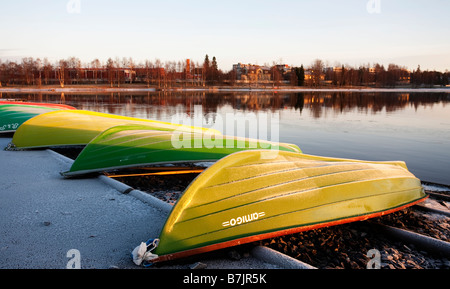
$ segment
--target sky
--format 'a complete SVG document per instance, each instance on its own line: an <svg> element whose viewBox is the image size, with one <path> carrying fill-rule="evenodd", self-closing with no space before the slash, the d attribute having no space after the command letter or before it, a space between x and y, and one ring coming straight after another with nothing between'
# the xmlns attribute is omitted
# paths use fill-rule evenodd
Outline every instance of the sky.
<svg viewBox="0 0 450 289"><path fill-rule="evenodd" d="M217 1L191 0L121 0L15 0L2 2L0 6L0 59L19 61L24 57L47 58L53 62L74 56L87 63L97 58L104 63L109 58L130 57L137 63L147 60L182 61L188 58L202 64L206 54L216 57L220 70L229 71L234 63L271 64L276 63L307 67L316 59L321 59L329 66L346 64L352 66L394 63L413 70L420 65L422 70L450 71L450 0L238 0Z"/></svg>

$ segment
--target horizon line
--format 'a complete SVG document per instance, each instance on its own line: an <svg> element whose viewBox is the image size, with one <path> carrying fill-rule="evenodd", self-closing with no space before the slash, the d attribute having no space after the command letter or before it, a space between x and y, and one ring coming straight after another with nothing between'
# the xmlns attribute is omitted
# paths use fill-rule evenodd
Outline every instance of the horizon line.
<svg viewBox="0 0 450 289"><path fill-rule="evenodd" d="M156 61L160 61L161 66L151 68L164 68L168 64L179 63L186 64L186 60L190 60L190 63L196 63L200 66L193 65L196 67L202 67L204 62L194 61L190 58L184 58L180 60L162 60L156 56L152 60L148 58L142 59L133 59L133 57L120 56L110 57L106 57L106 60L95 57L89 61L87 61L75 56L69 56L64 58L50 57L22 56L0 56L0 64L3 63L13 62L17 64L22 64L24 59L33 59L34 61L39 60L43 61L47 60L52 66L56 66L61 61L68 61L73 58L80 61L85 66L81 68L93 68L89 65L96 60L99 60L101 66L105 67L109 59L115 62L118 61L122 61L125 59L130 59L134 62L134 67L145 67L145 62L149 61L153 66ZM287 65L292 68L303 66L306 69L313 66L315 61L320 60L324 63L324 68L335 67L341 67L358 69L363 68L373 68L378 64L386 69L391 64L410 71L415 71L419 68L423 71L431 71L445 73L450 72L450 69L441 70L434 68L429 68L423 69L421 64L419 62L416 68L412 68L406 65L399 64L393 61L386 60L381 62L379 61L360 61L360 65L352 65L347 62L343 63L337 60L333 61L321 59L317 57L310 61L308 65L303 64L298 65L288 64L287 62L279 63L273 60L271 64L265 63L261 65L254 62L237 61L232 64L230 69L222 69L218 63L218 69L225 73L233 70L233 65L237 64L252 65L262 67L266 66L271 67L278 65ZM121 67L124 68L128 66L124 65ZM334 65L329 65L332 61ZM209 60L211 64L212 58Z"/></svg>

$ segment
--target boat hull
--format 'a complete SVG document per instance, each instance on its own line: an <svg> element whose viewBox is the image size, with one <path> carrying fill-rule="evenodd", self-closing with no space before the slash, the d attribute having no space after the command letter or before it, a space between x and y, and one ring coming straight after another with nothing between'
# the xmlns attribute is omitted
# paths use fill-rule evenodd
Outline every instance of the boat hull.
<svg viewBox="0 0 450 289"><path fill-rule="evenodd" d="M173 209L159 237L160 241L154 252L159 257L152 262L164 261L263 239L306 230L367 219L400 210L423 200L426 196L419 180L410 173L403 162L385 162L381 163L319 157L281 151L271 159L266 157L266 151L245 151L233 154L222 159L198 176L186 190Z"/></svg>
<svg viewBox="0 0 450 289"><path fill-rule="evenodd" d="M295 145L219 135L212 136L199 133L176 131L157 131L148 126L138 125L124 125L110 128L101 133L90 142L79 155L69 171L62 174L67 177L77 176L89 173L107 171L132 167L144 166L160 164L210 161L214 162L234 152L253 149L260 149L283 150L302 153L300 149Z"/></svg>
<svg viewBox="0 0 450 289"><path fill-rule="evenodd" d="M33 103L28 103L0 102L0 133L4 133L15 132L19 127L21 125L28 120L38 115L53 111L71 109L69 110L76 109L70 106L60 105L52 105Z"/></svg>
<svg viewBox="0 0 450 289"><path fill-rule="evenodd" d="M13 138L12 143L16 148L24 149L49 147L86 145L99 134L110 127L127 124L140 124L150 126L153 130L170 131L178 130L185 131L199 131L211 133L220 133L216 131L169 123L151 120L128 117L82 110L64 110L51 112L39 115L23 123L17 130Z"/></svg>

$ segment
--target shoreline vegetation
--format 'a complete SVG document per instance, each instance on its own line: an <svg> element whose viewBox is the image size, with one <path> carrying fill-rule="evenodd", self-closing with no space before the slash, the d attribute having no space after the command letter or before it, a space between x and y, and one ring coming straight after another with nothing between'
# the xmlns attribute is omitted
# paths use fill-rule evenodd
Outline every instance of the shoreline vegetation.
<svg viewBox="0 0 450 289"><path fill-rule="evenodd" d="M443 87L421 88L408 86L398 87L371 87L363 86L353 87L355 86L341 87L324 86L316 87L304 87L284 85L283 86L245 85L223 86L207 86L203 87L180 85L163 88L155 86L149 86L138 84L126 84L119 87L110 87L106 85L68 85L62 88L58 85L31 85L27 86L21 85L16 86L0 87L0 93L21 93L25 92L66 93L72 93L90 92L94 93L125 92L147 92L170 91L194 91L217 92L245 92L252 91L256 92L260 91L271 92L322 92L332 91L353 92L445 92L450 93L450 86Z"/></svg>
<svg viewBox="0 0 450 289"><path fill-rule="evenodd" d="M378 63L353 66L337 63L332 65L319 59L314 60L310 65L297 67L279 62L261 65L240 63L234 64L229 71L220 70L215 56L210 59L207 54L202 64L189 59L163 62L157 58L154 62L148 60L138 62L130 58L109 59L104 63L98 59L85 63L78 58L72 57L51 63L47 58L42 59L29 57L23 58L21 62L5 61L0 60L0 92L40 91L45 92L78 92L82 91L105 92L136 91L279 91L314 91L318 90L347 91L359 91L363 90L378 91L411 91L434 91L450 89L450 72L422 70L420 65L414 70L391 63L387 67Z"/></svg>

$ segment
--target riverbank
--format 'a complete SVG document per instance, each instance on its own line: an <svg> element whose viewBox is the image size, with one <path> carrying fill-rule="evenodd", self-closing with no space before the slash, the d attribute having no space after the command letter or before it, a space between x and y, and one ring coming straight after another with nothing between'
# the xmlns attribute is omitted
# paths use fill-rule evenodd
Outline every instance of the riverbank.
<svg viewBox="0 0 450 289"><path fill-rule="evenodd" d="M121 87L111 87L103 85L73 85L62 88L59 86L41 86L43 87L34 86L0 87L0 93L88 93L86 92L94 93L129 92L181 91L229 92L244 92L248 91L257 92L279 92L334 92L338 91L347 92L407 92L446 93L450 93L450 87L420 88L405 87L391 88L356 87L320 87L316 88L308 87L284 86L207 86L203 87L195 86L188 87L178 86L164 88L152 87L148 87L144 85L138 85L128 84Z"/></svg>

